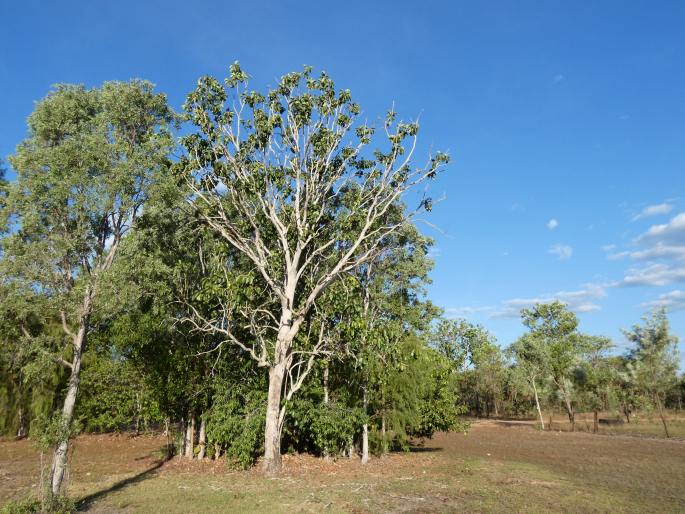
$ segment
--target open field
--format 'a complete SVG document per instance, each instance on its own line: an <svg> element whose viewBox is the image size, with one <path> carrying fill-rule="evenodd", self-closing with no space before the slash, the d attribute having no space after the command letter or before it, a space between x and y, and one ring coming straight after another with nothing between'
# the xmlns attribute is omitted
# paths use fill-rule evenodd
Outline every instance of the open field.
<svg viewBox="0 0 685 514"><path fill-rule="evenodd" d="M285 456L285 472L277 478L266 478L258 471L229 471L223 463L193 463L175 459L165 463L161 459L165 438L155 436L130 437L126 435L82 436L76 440L69 494L81 498L81 510L96 513L162 512L166 513L245 512L597 512L685 512L685 441L626 436L600 436L586 433L540 432L523 423L487 421L475 423L468 434L441 434L409 454L396 454L373 460L367 468L347 459L329 462L307 456ZM5 441L0 444L0 503L36 490L39 458L29 441Z"/></svg>

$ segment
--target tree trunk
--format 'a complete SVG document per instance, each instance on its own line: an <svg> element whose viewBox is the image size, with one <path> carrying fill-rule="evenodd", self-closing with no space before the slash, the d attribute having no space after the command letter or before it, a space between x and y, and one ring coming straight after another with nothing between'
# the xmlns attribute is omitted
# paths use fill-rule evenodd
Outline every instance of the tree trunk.
<svg viewBox="0 0 685 514"><path fill-rule="evenodd" d="M188 415L188 419L186 422L185 447L185 452L184 456L189 459L192 459L194 454L195 425L194 413L191 410Z"/></svg>
<svg viewBox="0 0 685 514"><path fill-rule="evenodd" d="M282 361L270 367L266 418L265 423L265 443L264 470L271 475L280 472L282 467L280 442L281 444L281 429L279 420L281 412L281 401L282 389L285 372L285 362Z"/></svg>
<svg viewBox="0 0 685 514"><path fill-rule="evenodd" d="M16 436L17 439L21 439L25 438L28 434L28 428L27 417L24 410L23 406L20 406L18 414L19 420L19 424Z"/></svg>
<svg viewBox="0 0 685 514"><path fill-rule="evenodd" d="M197 458L198 460L202 460L205 458L206 448L206 425L205 418L201 417L199 436L198 445L199 443L199 450Z"/></svg>
<svg viewBox="0 0 685 514"><path fill-rule="evenodd" d="M386 454L388 451L388 446L386 438L386 421L384 413L381 418L381 446L382 454Z"/></svg>
<svg viewBox="0 0 685 514"><path fill-rule="evenodd" d="M89 326L89 319L92 308L92 291L89 286L86 290L81 313L82 313L78 331L73 339L73 356L71 366L71 371L61 417L62 424L60 438L54 451L50 477L50 486L52 495L57 496L62 492L67 465L71 426L80 385L81 359L86 343Z"/></svg>
<svg viewBox="0 0 685 514"><path fill-rule="evenodd" d="M369 460L369 452L368 429L368 423L365 422L363 425L362 436L362 449L361 464L366 465ZM367 415L368 413L368 400L366 388L364 388L363 395L363 404L364 414Z"/></svg>
<svg viewBox="0 0 685 514"><path fill-rule="evenodd" d="M323 379L323 384L324 396L323 401L326 406L329 404L329 371L328 362L324 362ZM327 460L330 458L329 451L327 444L323 449L323 454L325 459Z"/></svg>
<svg viewBox="0 0 685 514"><path fill-rule="evenodd" d="M539 416L541 430L545 430L545 427L543 418L540 406L538 394L536 385L534 380L531 382L533 387L536 406L537 411Z"/></svg>
<svg viewBox="0 0 685 514"><path fill-rule="evenodd" d="M348 457L350 460L354 458L355 451L355 447L353 437L350 437L349 441L348 456Z"/></svg>
<svg viewBox="0 0 685 514"><path fill-rule="evenodd" d="M215 442L214 445L214 453L213 458L215 461L219 459L220 458L221 448L218 442Z"/></svg>
<svg viewBox="0 0 685 514"><path fill-rule="evenodd" d="M598 432L598 414L597 410L594 410L593 413L593 432L596 433Z"/></svg>
<svg viewBox="0 0 685 514"><path fill-rule="evenodd" d="M623 411L624 415L626 418L626 422L628 423L632 422L630 420L630 413L631 415L630 409L626 403L624 403L623 406Z"/></svg>
<svg viewBox="0 0 685 514"><path fill-rule="evenodd" d="M655 396L656 403L658 408L659 415L661 419L664 428L665 434L667 438L670 438L670 436L667 425L664 415L661 401L660 397L658 393L656 393Z"/></svg>

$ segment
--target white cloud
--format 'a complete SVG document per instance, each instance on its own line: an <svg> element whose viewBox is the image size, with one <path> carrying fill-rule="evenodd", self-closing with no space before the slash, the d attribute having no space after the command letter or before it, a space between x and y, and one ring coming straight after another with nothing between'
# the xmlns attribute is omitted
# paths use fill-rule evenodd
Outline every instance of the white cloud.
<svg viewBox="0 0 685 514"><path fill-rule="evenodd" d="M641 304L645 307L656 308L661 307L665 307L670 311L682 310L685 309L685 291L677 290L676 290L660 295L657 299Z"/></svg>
<svg viewBox="0 0 685 514"><path fill-rule="evenodd" d="M559 224L559 223L554 217L547 222L547 225L546 225L549 230L553 230L557 228Z"/></svg>
<svg viewBox="0 0 685 514"><path fill-rule="evenodd" d="M571 246L560 244L556 244L551 247L548 251L548 253L556 256L560 260L564 260L568 259L572 256L573 252L573 248Z"/></svg>
<svg viewBox="0 0 685 514"><path fill-rule="evenodd" d="M623 286L665 286L676 282L685 281L685 265L676 265L668 263L653 263L640 267L636 267L628 269L623 280L614 285Z"/></svg>
<svg viewBox="0 0 685 514"><path fill-rule="evenodd" d="M607 252L608 252L612 251L616 249L616 245L614 244L609 244L601 246L602 251Z"/></svg>
<svg viewBox="0 0 685 514"><path fill-rule="evenodd" d="M685 244L685 213L680 213L665 224L660 224L651 226L646 233L640 236L636 241L645 243L643 242L657 241L663 243Z"/></svg>
<svg viewBox="0 0 685 514"><path fill-rule="evenodd" d="M549 303L557 300L563 303L567 304L568 308L575 312L580 313L590 312L602 309L595 301L606 296L605 286L598 284L585 284L582 289L574 291L560 291L556 293L529 298L516 298L504 301L501 307L494 308L490 318L519 318L521 309L531 307L538 303Z"/></svg>
<svg viewBox="0 0 685 514"><path fill-rule="evenodd" d="M631 219L634 221L648 217L659 215L663 215L667 214L672 211L673 206L668 203L662 203L655 205L651 205L645 208L638 214Z"/></svg>

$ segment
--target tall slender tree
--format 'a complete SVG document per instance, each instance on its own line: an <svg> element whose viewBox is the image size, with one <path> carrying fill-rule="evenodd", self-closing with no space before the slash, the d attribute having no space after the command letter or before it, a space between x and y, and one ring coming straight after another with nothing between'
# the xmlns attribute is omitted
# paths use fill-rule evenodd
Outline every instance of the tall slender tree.
<svg viewBox="0 0 685 514"><path fill-rule="evenodd" d="M2 276L27 298L16 320L27 345L66 369L69 379L63 405L53 427L55 447L49 481L49 493L55 495L62 494L75 406L79 392L83 352L95 318L107 315L111 298L101 292L124 237L134 225L160 176L168 168L166 160L172 141L167 127L173 119L164 95L154 93L152 85L141 80L128 83L110 82L95 90L73 85L60 85L39 102L28 120L29 134L10 161L18 176L10 185L4 215L11 225L2 242ZM28 320L32 317L44 325L57 320L62 333L53 337L32 327Z"/></svg>

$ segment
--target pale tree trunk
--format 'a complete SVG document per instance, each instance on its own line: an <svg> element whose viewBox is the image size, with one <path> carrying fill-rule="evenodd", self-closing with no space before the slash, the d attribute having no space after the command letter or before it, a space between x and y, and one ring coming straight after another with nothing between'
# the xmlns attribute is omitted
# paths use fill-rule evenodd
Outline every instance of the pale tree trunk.
<svg viewBox="0 0 685 514"><path fill-rule="evenodd" d="M272 474L280 472L282 464L281 455L281 429L279 420L281 412L281 400L282 390L285 373L285 362L281 361L276 364L271 366L269 370L269 381L265 427L265 445L264 470L268 473Z"/></svg>
<svg viewBox="0 0 685 514"><path fill-rule="evenodd" d="M324 398L323 399L324 405L328 406L329 402L329 371L328 362L324 362L323 379ZM323 455L326 460L330 459L329 450L327 446L323 448Z"/></svg>
<svg viewBox="0 0 685 514"><path fill-rule="evenodd" d="M535 380L532 380L531 383L534 391L534 395L536 407L538 414L539 417L541 430L545 430L545 427L543 417L540 406L538 394L537 389L535 382Z"/></svg>
<svg viewBox="0 0 685 514"><path fill-rule="evenodd" d="M350 437L349 441L348 456L348 457L350 460L354 458L355 452L355 447L353 437Z"/></svg>
<svg viewBox="0 0 685 514"><path fill-rule="evenodd" d="M218 442L215 442L214 445L214 453L213 458L214 460L218 460L220 458L221 448Z"/></svg>
<svg viewBox="0 0 685 514"><path fill-rule="evenodd" d="M201 417L200 427L199 434L198 442L199 446L199 450L197 458L198 460L202 460L205 458L206 448L206 425L205 418Z"/></svg>
<svg viewBox="0 0 685 514"><path fill-rule="evenodd" d="M369 460L369 451L368 428L368 423L365 422L363 425L362 436L362 449L361 464L366 465ZM364 414L367 415L368 413L368 400L367 391L364 387L363 396L363 404Z"/></svg>
<svg viewBox="0 0 685 514"><path fill-rule="evenodd" d="M381 418L381 440L382 454L386 454L388 451L388 445L386 439L386 423L385 414L383 414Z"/></svg>
<svg viewBox="0 0 685 514"><path fill-rule="evenodd" d="M19 406L19 424L16 436L17 439L22 439L26 437L28 433L27 418L25 414L23 406Z"/></svg>
<svg viewBox="0 0 685 514"><path fill-rule="evenodd" d="M91 287L87 287L84 298L78 332L73 336L73 358L70 365L71 371L61 416L62 426L62 435L54 451L50 477L50 486L52 495L57 496L62 492L67 466L71 426L73 419L76 402L79 391L82 353L85 348L89 326L89 320L92 309L92 302L93 296ZM69 332L64 321L65 331Z"/></svg>
<svg viewBox="0 0 685 514"><path fill-rule="evenodd" d="M656 393L655 398L660 418L662 422L664 428L665 434L667 438L670 438L670 436L667 425L664 415L663 411L662 404L660 397L658 393Z"/></svg>
<svg viewBox="0 0 685 514"><path fill-rule="evenodd" d="M571 424L571 428L572 432L575 432L575 413L571 402L567 394L563 390L562 392L564 399L564 404L566 408L568 417Z"/></svg>
<svg viewBox="0 0 685 514"><path fill-rule="evenodd" d="M191 410L188 415L188 419L186 423L185 444L185 452L184 456L189 459L193 459L194 450L195 428L195 422L194 415Z"/></svg>

